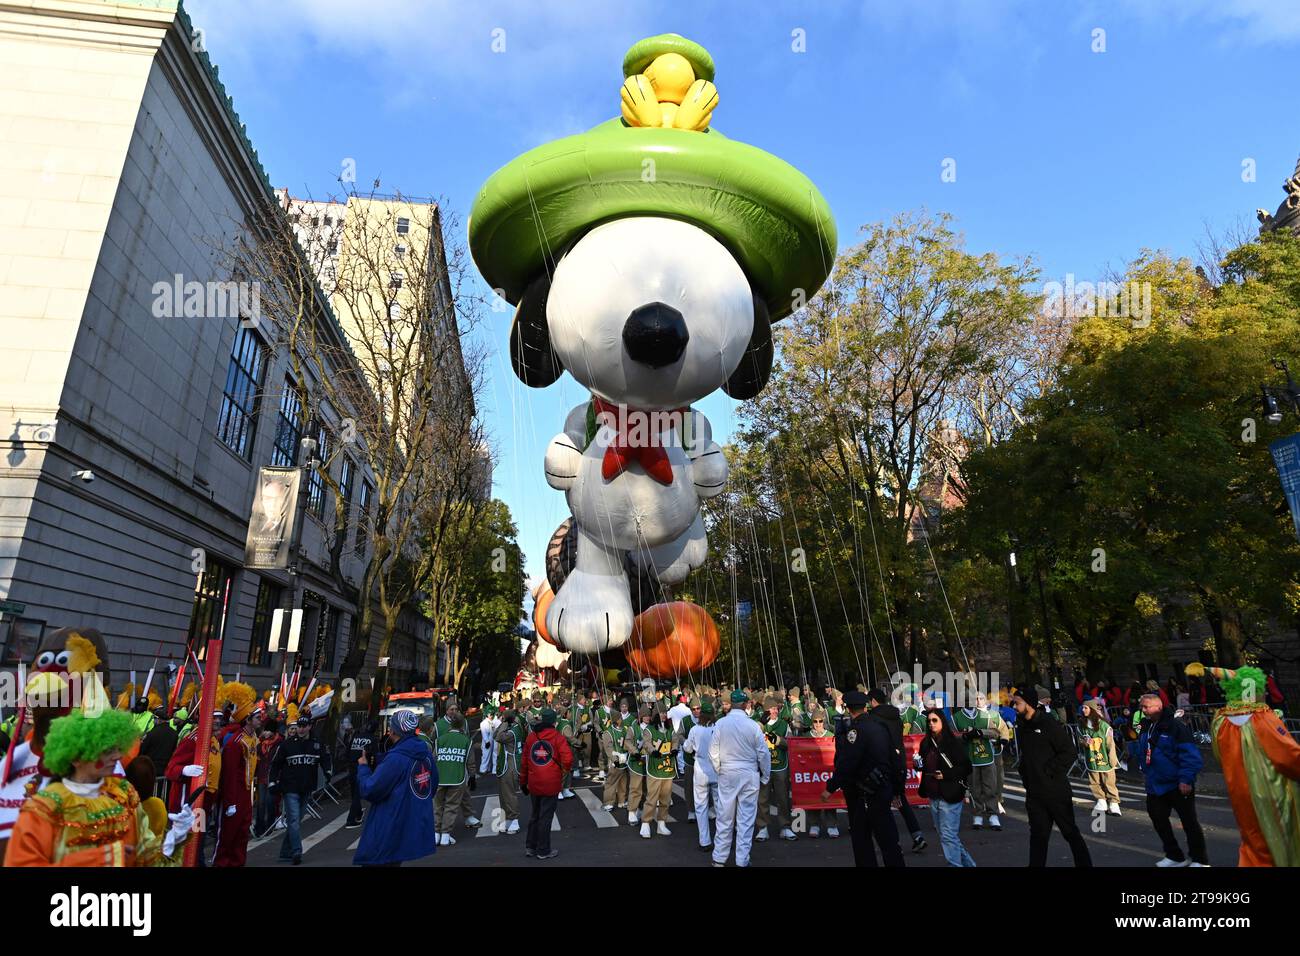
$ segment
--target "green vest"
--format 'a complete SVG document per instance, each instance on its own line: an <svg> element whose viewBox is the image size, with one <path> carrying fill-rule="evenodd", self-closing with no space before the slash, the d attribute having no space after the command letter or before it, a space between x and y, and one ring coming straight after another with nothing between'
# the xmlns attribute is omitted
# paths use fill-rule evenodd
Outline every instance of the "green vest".
<svg viewBox="0 0 1300 956"><path fill-rule="evenodd" d="M445 716L438 718L435 723L433 732L435 739L447 733L451 732L451 727L450 723Z"/></svg>
<svg viewBox="0 0 1300 956"><path fill-rule="evenodd" d="M1110 725L1100 720L1096 728L1089 727L1086 723L1080 725L1086 744L1086 762L1088 770L1092 772L1105 772L1115 770L1115 765L1111 762L1109 742L1112 732Z"/></svg>
<svg viewBox="0 0 1300 956"><path fill-rule="evenodd" d="M496 773L500 775L504 774L508 766L513 766L517 771L527 735L527 730L521 719L517 718L510 728L510 733L513 738L513 747L506 741L498 742L497 749Z"/></svg>
<svg viewBox="0 0 1300 956"><path fill-rule="evenodd" d="M959 733L973 729L979 730L992 734L996 733L996 719L986 712L977 710L969 716L964 709L954 709L952 713L954 726ZM965 743L972 766L985 766L993 764L995 758L992 737L972 738Z"/></svg>
<svg viewBox="0 0 1300 956"><path fill-rule="evenodd" d="M649 729L648 725L644 728L637 720L625 732L633 735L633 741L625 744L629 753L628 762L628 768L631 773L645 776L647 771L645 757L640 754L640 747L643 729ZM636 752L632 752L635 747Z"/></svg>
<svg viewBox="0 0 1300 956"><path fill-rule="evenodd" d="M925 720L922 713L916 706L909 706L901 712L904 735L913 735L926 732Z"/></svg>
<svg viewBox="0 0 1300 956"><path fill-rule="evenodd" d="M646 759L648 774L651 778L662 779L673 779L676 775L676 768L671 748L673 736L671 725L660 728L649 727L649 733L651 741L652 752Z"/></svg>
<svg viewBox="0 0 1300 956"><path fill-rule="evenodd" d="M680 726L680 734L683 740L688 736L691 728L696 725L692 715L687 715L682 718ZM684 762L687 767L693 766L695 759L695 754L682 751Z"/></svg>
<svg viewBox="0 0 1300 956"><path fill-rule="evenodd" d="M789 734L789 726L785 720L779 717L770 723L761 723L771 757L771 770L777 772L786 770L788 766L788 748L785 739Z"/></svg>
<svg viewBox="0 0 1300 956"><path fill-rule="evenodd" d="M438 769L439 786L455 787L465 783L467 778L467 762L470 749L470 739L465 733L451 729L438 735L435 746L435 758Z"/></svg>

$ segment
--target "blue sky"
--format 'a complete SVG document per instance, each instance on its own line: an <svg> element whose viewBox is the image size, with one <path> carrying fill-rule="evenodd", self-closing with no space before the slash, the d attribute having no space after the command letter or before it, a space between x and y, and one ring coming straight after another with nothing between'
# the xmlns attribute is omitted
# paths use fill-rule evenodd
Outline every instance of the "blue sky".
<svg viewBox="0 0 1300 956"><path fill-rule="evenodd" d="M790 161L818 184L835 214L842 249L856 241L860 225L917 207L953 213L972 250L1033 257L1048 278L1098 279L1148 246L1192 257L1206 230L1254 223L1254 208L1276 209L1300 148L1292 90L1300 38L1300 4L1291 0L1135 0L1125 4L1026 0L886 0L878 3L686 2L624 4L409 0L186 0L272 181L298 195L331 193L345 158L356 159L359 187L380 177L383 190L445 197L464 220L478 188L493 170L546 140L582 131L617 114L622 55L635 40L675 31L702 43L715 58L720 99L713 126ZM499 457L494 490L514 512L530 574L540 574L546 538L568 514L563 498L542 480L542 455L568 410L586 396L570 377L543 391L527 389L510 372L504 349L510 312L487 312L480 332L495 350L484 408ZM735 421L734 403L719 394L701 404L723 441ZM956 160L956 182L941 182L942 163ZM1243 160L1256 163L1256 182L1243 182ZM1104 30L1105 52L1093 52L1097 29ZM795 31L802 31L806 51L793 51Z"/></svg>

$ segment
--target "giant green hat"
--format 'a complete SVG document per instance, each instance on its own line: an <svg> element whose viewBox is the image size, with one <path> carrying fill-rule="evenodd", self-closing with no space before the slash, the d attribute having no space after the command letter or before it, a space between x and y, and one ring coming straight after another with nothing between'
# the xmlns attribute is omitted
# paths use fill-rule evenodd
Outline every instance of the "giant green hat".
<svg viewBox="0 0 1300 956"><path fill-rule="evenodd" d="M512 160L486 180L471 210L468 239L474 260L487 282L512 304L519 304L530 286L549 275L561 253L582 235L603 221L649 214L686 220L713 234L737 259L774 321L790 313L799 302L813 297L831 271L837 247L836 227L826 200L807 177L781 159L708 128L707 116L698 129L631 125L626 118L614 118L583 133L544 144ZM697 83L712 81L714 61L703 47L673 33L641 40L628 51L623 64L630 83L664 54L676 54L688 61ZM515 323L545 323L544 310L521 308ZM529 329L512 332L512 348L529 341ZM560 372L529 384L549 384Z"/></svg>

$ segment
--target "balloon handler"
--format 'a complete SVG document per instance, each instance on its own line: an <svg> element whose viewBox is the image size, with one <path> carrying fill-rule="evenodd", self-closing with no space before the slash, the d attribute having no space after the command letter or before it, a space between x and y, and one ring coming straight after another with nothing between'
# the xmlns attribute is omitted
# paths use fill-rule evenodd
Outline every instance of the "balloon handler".
<svg viewBox="0 0 1300 956"><path fill-rule="evenodd" d="M1203 676L1207 669L1219 680L1228 703L1215 714L1211 727L1214 752L1221 766L1241 838L1238 866L1300 866L1300 746L1291 736L1281 718L1264 701L1266 677L1262 670L1250 666L1232 670L1205 667L1199 663L1187 666L1188 676Z"/></svg>
<svg viewBox="0 0 1300 956"><path fill-rule="evenodd" d="M144 801L127 780L113 774L119 760L139 736L130 713L110 709L93 717L78 711L53 721L44 742L43 763L57 778L43 790L31 792L19 815L4 859L7 867L44 866L83 867L148 866L180 866L180 849L192 829L194 814L188 807L169 815L155 797Z"/></svg>
<svg viewBox="0 0 1300 956"><path fill-rule="evenodd" d="M664 34L637 42L624 57L620 117L529 151L490 176L470 212L469 243L476 264L491 287L516 307L510 338L511 362L518 377L530 387L546 388L567 370L591 395L571 412L545 454L546 481L565 493L577 533L576 563L546 610L546 627L560 650L594 655L623 645L632 633L634 614L627 571L654 576L661 585L679 583L708 556L700 503L722 492L729 468L707 421L692 405L719 389L740 400L758 396L769 378L773 357L771 325L812 298L829 274L837 248L835 224L825 200L807 176L769 153L724 136L710 125L718 100L713 59L703 47L676 34Z"/></svg>

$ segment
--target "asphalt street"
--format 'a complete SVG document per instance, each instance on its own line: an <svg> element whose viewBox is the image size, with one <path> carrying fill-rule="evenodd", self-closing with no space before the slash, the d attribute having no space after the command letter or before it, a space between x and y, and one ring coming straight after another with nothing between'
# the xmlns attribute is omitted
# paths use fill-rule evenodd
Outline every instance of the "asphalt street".
<svg viewBox="0 0 1300 956"><path fill-rule="evenodd" d="M543 863L524 857L528 801L521 800L521 830L515 834L503 833L495 776L479 777L471 802L483 825L478 831L458 826L455 846L439 846L435 854L405 866L528 866L532 867L637 865L666 866L710 866L710 854L699 851L696 823L688 821L681 781L676 782L670 822L671 836L642 839L636 826L628 825L626 811L606 812L600 808L601 786L587 779L574 782L575 798L559 801L551 842L560 855ZM1122 816L1092 816L1094 802L1084 781L1073 781L1077 817L1097 866L1151 867L1164 855L1146 813L1141 777L1120 774ZM1015 773L1007 775L1002 832L972 830L969 806L965 812L960 836L979 866L1025 866L1028 858L1028 828L1024 811L1024 791ZM776 839L776 827L768 829L773 838L753 845L752 866L851 866L853 862L846 815L840 811L840 839L810 838L805 832L792 842ZM305 820L302 830L304 854L302 866L350 866L363 829L346 829L346 783L344 800L337 805L326 798L320 808L320 817ZM1226 796L1198 793L1197 806L1213 866L1235 866L1239 842L1234 817ZM905 852L907 866L946 866L927 807L918 807L917 814L930 847L919 854ZM291 866L277 860L283 829L250 841L249 866ZM1072 866L1071 854L1059 833L1053 833L1049 850L1049 866ZM1181 828L1174 817L1175 831L1185 849ZM905 850L911 840L903 836Z"/></svg>

